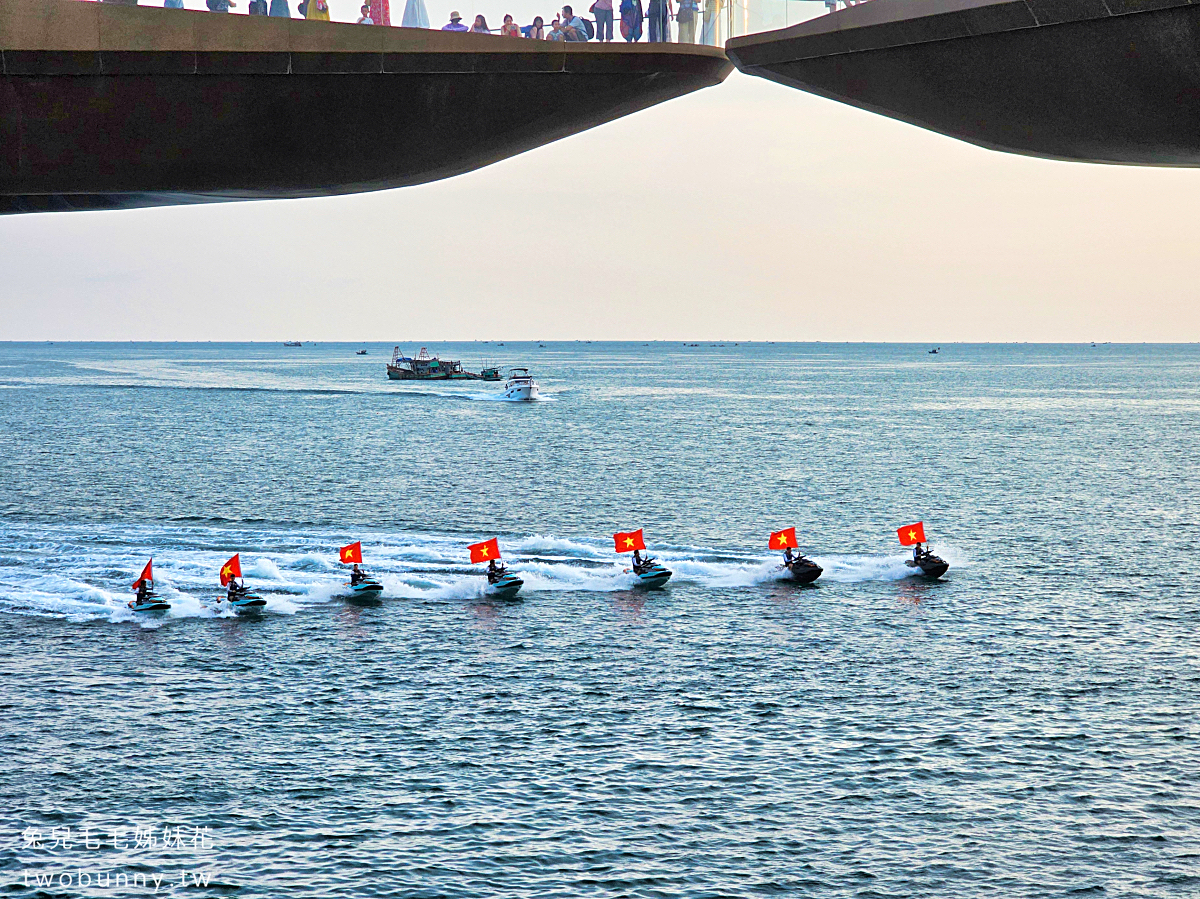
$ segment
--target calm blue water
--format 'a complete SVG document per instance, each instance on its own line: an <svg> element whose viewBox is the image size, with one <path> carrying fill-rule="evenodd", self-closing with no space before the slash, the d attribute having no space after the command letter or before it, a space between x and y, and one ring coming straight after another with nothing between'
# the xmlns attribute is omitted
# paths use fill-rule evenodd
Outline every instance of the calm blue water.
<svg viewBox="0 0 1200 899"><path fill-rule="evenodd" d="M1188 896L1200 893L1200 564L1200 347L1090 346L912 346L510 343L430 346L455 359L530 365L547 398L532 404L498 402L496 384L410 385L384 379L390 345L347 345L0 345L0 885L7 896L114 896L157 895L273 897L898 896ZM611 532L639 527L676 576L662 593L637 592L611 551ZM464 546L494 535L527 583L520 602L490 600ZM218 565L234 552L270 605L256 618L214 614ZM827 574L811 589L779 581L767 533L793 524ZM387 589L377 606L338 600L337 547L356 538ZM953 568L941 584L910 577L894 528L918 518ZM123 609L128 585L151 554L171 613L147 620ZM154 828L155 847L134 845L137 828Z"/></svg>

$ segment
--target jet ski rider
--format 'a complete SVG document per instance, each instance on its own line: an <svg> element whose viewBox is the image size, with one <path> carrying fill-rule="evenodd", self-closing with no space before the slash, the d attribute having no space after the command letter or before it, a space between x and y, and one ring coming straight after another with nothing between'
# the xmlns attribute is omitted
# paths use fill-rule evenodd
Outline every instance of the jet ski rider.
<svg viewBox="0 0 1200 899"><path fill-rule="evenodd" d="M149 598L149 586L146 580L144 579L139 581L135 601L138 605L147 602Z"/></svg>
<svg viewBox="0 0 1200 899"><path fill-rule="evenodd" d="M927 554L920 542L914 545L913 554L913 562L915 565L919 565L924 557Z"/></svg>
<svg viewBox="0 0 1200 899"><path fill-rule="evenodd" d="M350 574L350 585L354 586L366 580L366 575L361 569L358 563L355 563Z"/></svg>
<svg viewBox="0 0 1200 899"><path fill-rule="evenodd" d="M652 557L647 557L643 560L639 552L636 548L633 552L633 562L632 567L635 574L642 574L650 569L654 560Z"/></svg>
<svg viewBox="0 0 1200 899"><path fill-rule="evenodd" d="M792 556L792 551L790 547L786 547L784 551L784 563L785 567L790 568L796 559Z"/></svg>
<svg viewBox="0 0 1200 899"><path fill-rule="evenodd" d="M227 599L231 602L237 598L240 595L245 592L244 586L239 585L236 579L231 577L228 586Z"/></svg>
<svg viewBox="0 0 1200 899"><path fill-rule="evenodd" d="M488 583L492 585L504 576L506 569L503 565L498 566L495 559L490 559L487 573Z"/></svg>

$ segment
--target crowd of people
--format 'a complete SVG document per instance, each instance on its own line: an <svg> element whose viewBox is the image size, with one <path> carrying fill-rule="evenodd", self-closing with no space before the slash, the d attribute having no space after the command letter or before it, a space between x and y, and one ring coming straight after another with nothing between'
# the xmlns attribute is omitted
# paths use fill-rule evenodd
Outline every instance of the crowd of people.
<svg viewBox="0 0 1200 899"><path fill-rule="evenodd" d="M676 23L677 42L695 44L700 13L700 0L647 0L644 7L642 0L595 0L588 11L594 18L581 17L569 4L563 8L547 27L542 16L535 17L530 25L518 26L511 15L506 15L499 29L491 29L483 15L477 15L469 28L457 11L451 13L449 22L442 27L442 31L482 33L541 40L583 42L594 40L605 42L614 40L615 13L619 13L619 36L628 42L639 42L646 32L649 42L671 42L671 20Z"/></svg>
<svg viewBox="0 0 1200 899"><path fill-rule="evenodd" d="M507 37L570 42L613 41L616 34L629 43L641 41L644 34L649 42L668 42L672 40L671 22L675 23L676 40L680 43L695 43L700 32L701 0L644 0L606 0L594 0L588 10L592 18L581 16L568 4L547 26L541 16L535 17L530 25L517 25L511 15L505 15L499 28L491 28L482 14L476 16L471 26L466 25L457 11L451 13L442 31L496 34ZM361 7L357 23L365 25L390 25L390 0L367 0ZM249 15L292 18L291 0L247 0ZM302 19L330 21L329 0L297 0L296 11ZM423 0L406 0L401 27L430 28ZM206 0L208 9L215 12L229 12L238 6L237 0ZM184 9L184 0L163 0L167 8ZM719 9L721 0L704 0Z"/></svg>

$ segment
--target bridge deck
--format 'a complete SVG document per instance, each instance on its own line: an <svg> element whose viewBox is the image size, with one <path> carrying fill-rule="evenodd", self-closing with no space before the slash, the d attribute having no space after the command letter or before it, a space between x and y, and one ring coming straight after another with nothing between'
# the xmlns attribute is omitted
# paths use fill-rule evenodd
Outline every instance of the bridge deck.
<svg viewBox="0 0 1200 899"><path fill-rule="evenodd" d="M458 174L723 80L732 68L720 49L685 45L572 44L416 29L378 27L55 0L0 0L0 211L122 207L224 199L315 196L403 186Z"/></svg>

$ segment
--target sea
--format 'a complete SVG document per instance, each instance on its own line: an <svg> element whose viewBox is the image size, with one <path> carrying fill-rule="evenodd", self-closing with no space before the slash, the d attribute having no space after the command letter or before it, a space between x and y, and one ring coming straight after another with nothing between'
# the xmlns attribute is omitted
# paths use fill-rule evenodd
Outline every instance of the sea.
<svg viewBox="0 0 1200 899"><path fill-rule="evenodd" d="M388 381L392 342L358 344L0 343L0 892L9 897L376 897L1182 897L1200 893L1200 347L1136 345L943 345L729 343L423 342L469 368L529 366L542 391L537 402L504 402L500 383ZM649 551L675 573L664 590L639 589L611 535L641 528ZM466 546L492 537L525 585L516 600L496 600ZM219 567L233 554L268 605L257 615L217 609ZM789 526L825 574L811 587L784 579L768 534ZM377 602L347 601L337 548L355 541L385 590ZM951 570L935 583L914 574L896 528L918 522ZM130 585L150 558L168 613L130 612Z"/></svg>

